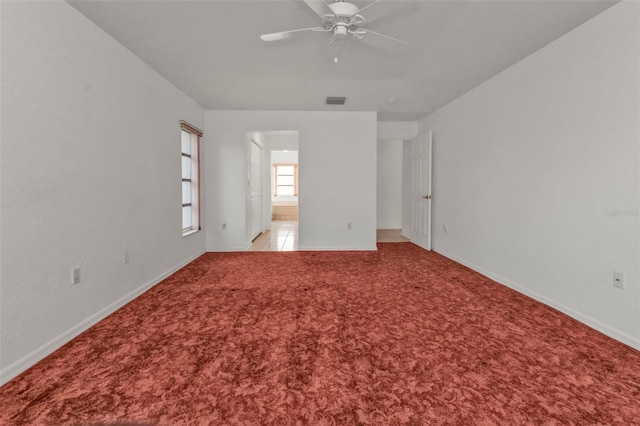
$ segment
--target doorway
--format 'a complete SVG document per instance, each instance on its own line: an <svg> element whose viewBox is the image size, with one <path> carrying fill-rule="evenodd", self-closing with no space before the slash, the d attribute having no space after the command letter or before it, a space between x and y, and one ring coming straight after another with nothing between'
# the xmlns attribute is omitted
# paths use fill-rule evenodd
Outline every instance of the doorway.
<svg viewBox="0 0 640 426"><path fill-rule="evenodd" d="M253 138L260 141L262 164L261 198L260 196L261 210L252 208L255 197L251 199L252 205L250 212L252 217L250 222L253 226L256 217L260 217L261 233L252 233L252 246L249 250L257 250L290 251L298 249L298 224L300 219L299 206L300 193L299 182L300 169L298 155L298 146L299 132L294 130L282 130L278 131L262 131L252 132ZM259 151L252 147L257 156Z"/></svg>
<svg viewBox="0 0 640 426"><path fill-rule="evenodd" d="M403 139L380 139L377 144L377 183L376 242L405 242L410 240L402 236L401 230L402 226L402 181L403 159Z"/></svg>

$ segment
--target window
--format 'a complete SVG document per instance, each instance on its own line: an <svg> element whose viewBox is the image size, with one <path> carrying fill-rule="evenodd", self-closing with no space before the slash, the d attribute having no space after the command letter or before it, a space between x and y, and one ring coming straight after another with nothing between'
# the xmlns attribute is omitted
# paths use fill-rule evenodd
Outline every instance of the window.
<svg viewBox="0 0 640 426"><path fill-rule="evenodd" d="M200 230L199 187L199 143L202 132L196 128L181 120L181 157L182 199L182 230L184 235Z"/></svg>
<svg viewBox="0 0 640 426"><path fill-rule="evenodd" d="M298 164L274 164L275 188L275 196L281 195L298 196Z"/></svg>

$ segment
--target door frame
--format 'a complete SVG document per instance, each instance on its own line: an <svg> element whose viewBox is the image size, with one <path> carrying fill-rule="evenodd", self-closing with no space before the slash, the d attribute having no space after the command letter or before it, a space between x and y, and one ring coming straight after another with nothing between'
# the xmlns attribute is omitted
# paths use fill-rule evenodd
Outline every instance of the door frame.
<svg viewBox="0 0 640 426"><path fill-rule="evenodd" d="M263 208L262 203L263 185L264 185L262 173L263 167L263 159L264 147L259 143L253 139L250 139L249 151L248 183L247 191L249 200L248 231L249 238L252 242L256 238L263 232L262 209ZM259 167L255 177L253 171L253 166L252 162L254 145L260 150L257 159ZM258 194L259 198L258 206L260 211L257 218L255 217L253 208L254 206L253 193L255 192ZM259 188L255 191L253 191L253 179L259 179ZM253 233L254 223L254 222L259 221L259 228L257 234Z"/></svg>

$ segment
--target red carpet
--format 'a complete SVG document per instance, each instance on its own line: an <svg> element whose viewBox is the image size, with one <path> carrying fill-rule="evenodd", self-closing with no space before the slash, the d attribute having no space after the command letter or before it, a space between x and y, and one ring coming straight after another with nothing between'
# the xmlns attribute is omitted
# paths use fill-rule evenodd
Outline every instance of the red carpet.
<svg viewBox="0 0 640 426"><path fill-rule="evenodd" d="M640 353L598 333L560 313L508 289L437 254L423 251L408 243L380 244L379 252L283 252L209 253L193 262L0 389L0 424L7 425L137 423L149 424L298 425L577 424L640 424Z"/></svg>

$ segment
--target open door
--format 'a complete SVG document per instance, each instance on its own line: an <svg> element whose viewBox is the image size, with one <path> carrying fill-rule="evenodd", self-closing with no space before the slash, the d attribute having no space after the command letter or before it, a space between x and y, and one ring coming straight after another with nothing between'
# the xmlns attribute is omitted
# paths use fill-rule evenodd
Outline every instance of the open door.
<svg viewBox="0 0 640 426"><path fill-rule="evenodd" d="M406 217L409 222L407 237L415 244L427 250L431 250L431 204L432 200L431 191L432 142L432 131L418 135L414 140L405 142L403 165L410 170L405 170L404 174L407 179L403 182L405 192L404 208L408 209Z"/></svg>

